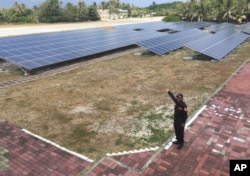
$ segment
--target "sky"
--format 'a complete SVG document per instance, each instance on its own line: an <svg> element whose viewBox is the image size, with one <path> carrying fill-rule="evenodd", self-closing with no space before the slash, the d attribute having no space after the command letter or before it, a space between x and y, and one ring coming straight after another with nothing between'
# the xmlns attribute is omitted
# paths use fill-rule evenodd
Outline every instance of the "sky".
<svg viewBox="0 0 250 176"><path fill-rule="evenodd" d="M27 6L25 7L31 8L35 5L38 5L44 2L46 0L0 0L0 8L8 8L12 7L15 2L22 3L23 3ZM180 1L186 1L184 0L120 0L120 2L128 3L132 5L132 4L138 7L147 7L151 5L154 1L156 4L169 3L167 2ZM92 5L94 1L95 2L96 2L98 6L102 1L104 1L108 2L108 0L84 0L87 5ZM77 4L79 0L59 0L64 3L62 4L64 5L69 2L70 2L75 5Z"/></svg>

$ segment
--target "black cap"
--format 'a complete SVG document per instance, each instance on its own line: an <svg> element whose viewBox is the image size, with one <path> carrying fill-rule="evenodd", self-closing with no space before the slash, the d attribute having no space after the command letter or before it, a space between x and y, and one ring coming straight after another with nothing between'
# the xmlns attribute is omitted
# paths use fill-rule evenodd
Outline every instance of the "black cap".
<svg viewBox="0 0 250 176"><path fill-rule="evenodd" d="M183 98L183 94L182 93L178 93L176 96L176 97L180 97Z"/></svg>

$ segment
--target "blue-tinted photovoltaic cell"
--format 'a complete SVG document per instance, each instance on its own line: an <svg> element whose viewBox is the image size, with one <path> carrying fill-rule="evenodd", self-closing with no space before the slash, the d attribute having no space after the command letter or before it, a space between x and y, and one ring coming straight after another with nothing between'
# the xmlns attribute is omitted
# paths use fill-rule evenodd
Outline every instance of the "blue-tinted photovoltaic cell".
<svg viewBox="0 0 250 176"><path fill-rule="evenodd" d="M212 25L214 23L208 22L202 22L204 21L196 22L186 22L182 21L184 22L173 23L173 24L170 28L170 29L178 31L182 31L196 28L204 28Z"/></svg>
<svg viewBox="0 0 250 176"><path fill-rule="evenodd" d="M184 46L186 47L203 54L213 58L213 59L220 60L249 37L249 35L229 29L229 30L222 31L218 33L208 36L196 41L188 43Z"/></svg>
<svg viewBox="0 0 250 176"><path fill-rule="evenodd" d="M230 23L222 23L218 24L212 25L211 26L204 28L206 29L213 32L217 32L228 29L234 29L235 27L235 25Z"/></svg>
<svg viewBox="0 0 250 176"><path fill-rule="evenodd" d="M201 38L212 34L202 31L198 29L189 29L191 30L187 30L173 34L166 36L155 38L135 43L140 46L145 48L150 51L153 52L158 55L162 55L170 52L180 48L184 46L185 44L195 40L198 38Z"/></svg>
<svg viewBox="0 0 250 176"><path fill-rule="evenodd" d="M16 64L25 69L30 70L66 61L111 50L132 45L136 42L142 40L166 35L166 33L163 33L146 29L145 30L137 31L131 27L131 30L117 29L109 30L105 30L100 28L92 29L78 30L63 32L52 33L31 35L20 36L16 37L12 37L0 38L0 58L7 60ZM140 28L140 24L134 27ZM162 21L160 25L163 25ZM123 28L127 28L124 25Z"/></svg>
<svg viewBox="0 0 250 176"><path fill-rule="evenodd" d="M138 42L150 39L160 40L160 38L158 37L171 36L164 32L159 32L160 30L167 29L173 29L179 31L190 29L198 27L203 27L211 25L211 23L203 22L195 22L191 23L185 22L176 22L168 23L160 21L161 22L154 22L116 26L111 28L97 28L50 33L27 35L21 36L0 38L0 58L7 60L25 69L30 70L75 59L108 51L132 45Z"/></svg>
<svg viewBox="0 0 250 176"><path fill-rule="evenodd" d="M219 32L215 34L212 34L201 39L199 39L190 43L186 44L185 46L194 50L197 50L202 51L208 48L209 47L210 47L221 41L229 36L230 36L237 32L236 31L229 29L227 30L226 30Z"/></svg>
<svg viewBox="0 0 250 176"><path fill-rule="evenodd" d="M250 23L249 22L242 25L237 26L237 30L241 30L240 31L245 33L250 34Z"/></svg>
<svg viewBox="0 0 250 176"><path fill-rule="evenodd" d="M138 26L138 24L128 25L127 24L125 29L124 26L117 26L116 28L120 29L118 30L123 30L134 29L137 27L138 27L149 30L159 30L168 29L172 30L179 31L187 30L197 28L203 28L211 25L214 23L208 22L202 22L204 21L196 22L191 22L182 21L178 22L167 22L169 23L163 22L159 22L143 23Z"/></svg>

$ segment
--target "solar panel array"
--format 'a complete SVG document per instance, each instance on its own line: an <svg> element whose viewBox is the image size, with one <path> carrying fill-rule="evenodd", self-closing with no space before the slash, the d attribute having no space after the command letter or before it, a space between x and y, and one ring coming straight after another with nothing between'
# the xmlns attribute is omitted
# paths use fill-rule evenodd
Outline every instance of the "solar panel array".
<svg viewBox="0 0 250 176"><path fill-rule="evenodd" d="M237 29L245 33L250 34L250 23L248 23L250 22L246 23L237 27Z"/></svg>
<svg viewBox="0 0 250 176"><path fill-rule="evenodd" d="M170 23L162 22L150 22L148 23L144 23L138 24L117 26L109 30L105 30L101 28L90 29L61 32L42 34L37 34L13 37L0 38L0 58L4 59L13 63L26 70L30 70L67 61L112 50L132 45L136 42L168 35L167 33L157 32L157 30L168 29L173 29L178 31L196 27L204 27L209 25L212 23L200 22L195 22L191 23L185 22Z"/></svg>
<svg viewBox="0 0 250 176"><path fill-rule="evenodd" d="M211 34L202 31L198 29L189 29L191 30L187 30L170 35L160 37L142 41L140 42L136 42L136 44L147 49L148 50L158 55L162 55L168 53L172 51L180 48L184 46L185 44L190 42L198 38L201 38L209 35Z"/></svg>
<svg viewBox="0 0 250 176"><path fill-rule="evenodd" d="M209 22L205 22L201 21L197 22L190 22L183 21L176 23L172 23L172 24L169 28L177 31L181 31L197 28L204 28L213 24L214 23Z"/></svg>
<svg viewBox="0 0 250 176"><path fill-rule="evenodd" d="M230 23L222 23L218 24L212 25L211 26L204 28L206 29L213 32L217 32L228 29L234 29L235 27L235 25Z"/></svg>
<svg viewBox="0 0 250 176"><path fill-rule="evenodd" d="M185 47L189 48L203 54L213 58L217 60L220 60L230 52L244 41L249 37L249 35L239 32L237 32L231 29L227 29L229 30L224 30L217 33L192 42L186 44Z"/></svg>
<svg viewBox="0 0 250 176"><path fill-rule="evenodd" d="M96 28L98 29L80 30L65 32L50 33L48 34L32 35L4 38L0 39L0 58L7 60L16 64L25 69L30 70L50 65L57 63L68 61L73 59L91 55L131 45L135 42L140 40L162 36L165 36L166 34L158 32L153 32L149 30L144 30L140 31L120 29L118 30L105 30Z"/></svg>
<svg viewBox="0 0 250 176"><path fill-rule="evenodd" d="M176 31L181 31L196 28L204 28L213 24L214 23L208 22L202 22L204 21L196 22L188 22L184 21L176 22L169 22L167 23L162 21L160 22L151 22L150 25L147 23L143 23L138 26L138 24L135 24L123 26L118 26L115 28L120 29L125 29L123 28L130 29L134 29L138 27L145 29L154 31L158 30L169 29Z"/></svg>

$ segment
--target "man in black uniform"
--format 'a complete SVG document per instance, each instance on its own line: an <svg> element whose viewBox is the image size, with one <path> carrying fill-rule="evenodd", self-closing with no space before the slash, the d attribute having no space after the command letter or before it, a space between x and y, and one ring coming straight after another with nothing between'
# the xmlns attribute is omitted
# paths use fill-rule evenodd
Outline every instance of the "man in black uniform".
<svg viewBox="0 0 250 176"><path fill-rule="evenodd" d="M174 102L175 103L174 114L174 125L175 133L177 141L173 142L173 144L178 144L177 149L181 149L183 147L184 141L184 133L185 123L188 117L187 112L187 106L183 100L183 94L180 93L176 95L176 97L174 96L172 92L168 89L167 91L169 95Z"/></svg>

